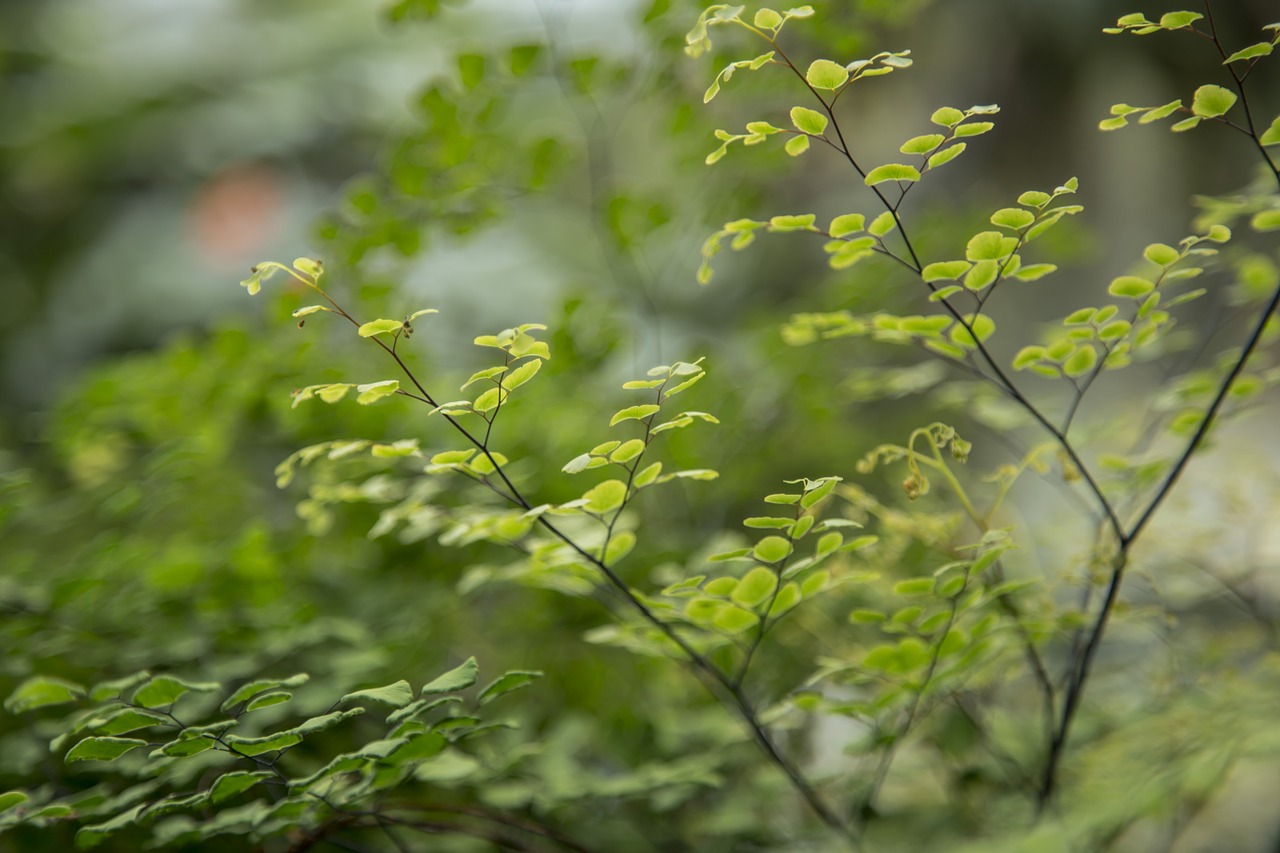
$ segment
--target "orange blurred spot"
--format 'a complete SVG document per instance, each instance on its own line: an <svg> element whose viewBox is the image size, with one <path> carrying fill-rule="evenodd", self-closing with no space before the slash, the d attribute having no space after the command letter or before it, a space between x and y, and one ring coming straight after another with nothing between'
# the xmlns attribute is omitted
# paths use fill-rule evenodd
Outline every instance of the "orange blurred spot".
<svg viewBox="0 0 1280 853"><path fill-rule="evenodd" d="M189 225L199 250L210 263L220 266L246 266L260 260L260 255L280 229L284 204L284 191L280 180L274 171L259 164L237 164L211 177L198 191L188 209Z"/></svg>

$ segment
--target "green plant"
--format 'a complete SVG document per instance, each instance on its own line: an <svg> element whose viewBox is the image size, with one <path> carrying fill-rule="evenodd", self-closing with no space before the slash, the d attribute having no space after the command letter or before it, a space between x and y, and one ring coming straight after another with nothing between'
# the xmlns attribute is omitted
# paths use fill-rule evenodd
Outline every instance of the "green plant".
<svg viewBox="0 0 1280 853"><path fill-rule="evenodd" d="M292 453L274 469L279 487L307 481L297 512L320 538L354 539L343 518L362 512L372 540L459 554L458 595L516 585L521 596L564 595L566 618L606 605L609 620L573 630L602 657L620 649L640 657L631 671L647 691L683 668L714 702L675 689L659 696L673 718L645 720L662 752L655 760L596 778L573 758L575 738L564 730L505 736L481 708L542 673L513 669L479 692L469 706L456 694L476 683L474 658L414 693L407 684L324 692L302 723L278 728L278 709L306 679L243 674L214 683L143 673L92 688L44 674L22 681L7 703L16 714L77 702L76 715L43 724L66 761L113 760L117 786L62 795L55 784L6 794L4 825L28 830L77 823L82 846L143 825L156 845L206 842L226 833L299 849L357 832L360 843L401 847L407 829L499 846L586 849L612 839L592 804L608 799L630 832L657 813L690 820L662 843L711 847L828 845L881 850L932 842L1018 848L1058 836L1079 847L1142 842L1153 824L1194 814L1239 759L1275 750L1268 709L1277 697L1273 617L1254 607L1267 655L1212 649L1145 674L1137 710L1084 712L1099 680L1099 652L1119 617L1141 628L1201 605L1168 603L1157 592L1171 570L1134 550L1217 424L1257 403L1280 376L1267 350L1279 334L1280 277L1266 235L1280 227L1280 119L1260 130L1245 82L1280 37L1229 53L1206 12L1122 17L1112 33L1189 32L1217 48L1231 88L1205 83L1190 100L1149 107L1114 106L1103 131L1185 114L1174 131L1221 124L1244 136L1265 162L1269 183L1204 201L1191 237L1146 245L1134 267L1034 337L997 330L993 312L1021 288L1051 288L1060 270L1031 244L1084 213L1077 179L1018 195L975 232L960 218L938 238L917 231L906 198L995 127L996 105L936 108L891 162L870 167L841 100L871 79L911 67L910 51L880 52L866 60L794 62L779 37L816 12L710 5L685 39L693 57L712 50L711 28L734 26L765 42L766 53L727 63L703 96L708 103L740 72L782 72L808 100L736 134L721 130L705 165L727 169L734 144L767 146L778 136L791 158L832 150L867 191L867 209L824 217L811 213L733 219L704 241L698 281L709 285L721 249L746 250L762 234L818 235L831 270L913 283L919 297L886 296L874 312L798 311L780 329L789 347L824 347L824 362L841 362L847 337L908 346L972 381L938 382L927 404L940 408L953 384L965 405L868 452L850 440L819 453L823 470L800 472L725 530L698 522L694 485L720 476L692 458L712 451L699 432L730 429L730 418L673 400L721 369L719 354L659 365L622 384L628 404L600 413L607 391L566 392L586 358L542 323L524 323L473 340L487 357L453 381L423 362L422 340L463 361L427 309L405 314L373 294L374 320L332 295L319 260L260 264L243 283L252 295L275 273L318 302L282 298L297 325L334 318L383 364L344 350L344 375L293 391L292 404L354 402L372 411L415 402L429 419L366 422L378 439L324 439ZM402 162L452 165L429 211L464 232L500 212L499 178L546 180L550 148L539 142L525 161L504 162L502 98L486 91L486 56L463 54L456 102L435 86L422 99L429 115L452 132L429 135ZM412 255L420 241L411 216L360 184L362 223L324 226L324 237L352 264L383 244ZM609 261L619 281L640 275L632 255L640 220L663 221L662 204L600 202L591 200L612 228ZM1089 542L1064 544L1057 504L1049 530L1020 517L1013 495L1054 502L1027 482L1038 478L1081 507ZM1178 306L1228 300L1245 326L1239 343L1206 366L1194 356L1236 325L1222 320L1185 335ZM1088 394L1123 372L1144 371L1127 393L1145 393L1152 418L1135 430ZM338 741L336 727L366 707L391 706L385 722ZM577 58L550 73L573 78L588 101L595 63ZM1122 593L1135 573L1157 591L1148 607L1125 608ZM504 57L513 78L528 73L539 52L524 45ZM568 454L544 428L558 417L577 418ZM906 504L877 493L882 468L900 480ZM1184 670L1206 679L1224 657L1236 669L1193 691ZM1196 280L1230 282L1229 297L1186 286ZM248 678L220 703L199 699ZM477 189L464 165L494 181ZM124 736L153 729L164 742ZM570 367L555 372L563 342ZM1151 753L1173 756L1152 769Z"/></svg>

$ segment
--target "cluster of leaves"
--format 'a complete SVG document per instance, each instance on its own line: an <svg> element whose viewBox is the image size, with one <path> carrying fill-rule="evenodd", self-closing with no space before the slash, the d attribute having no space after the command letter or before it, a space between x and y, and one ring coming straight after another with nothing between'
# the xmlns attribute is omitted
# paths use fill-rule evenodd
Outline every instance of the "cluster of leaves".
<svg viewBox="0 0 1280 853"><path fill-rule="evenodd" d="M654 827L650 847L795 848L813 823L781 807L791 797L850 846L913 849L925 837L987 844L1008 825L1023 843L1030 809L1062 805L1040 828L1097 848L1162 808L1198 808L1237 756L1267 750L1265 714L1245 715L1239 750L1212 738L1179 749L1214 772L1155 769L1169 803L1098 802L1079 778L1110 773L1124 733L1140 768L1189 725L1204 733L1232 714L1218 698L1198 708L1179 661L1122 676L1145 689L1151 707L1119 723L1111 717L1068 739L1104 628L1136 625L1174 646L1163 602L1127 614L1120 593L1133 544L1212 424L1280 380L1259 350L1280 333L1273 314L1280 280L1269 250L1244 254L1241 219L1259 234L1280 227L1274 192L1212 201L1192 238L1146 247L1143 266L1113 280L1105 300L1054 319L1052 336L1019 350L1013 368L1064 379L1070 407L1059 423L990 349L996 329L987 302L1004 281L1034 282L1058 271L1054 263L1023 263L1027 244L1080 211L1075 178L996 210L984 225L942 234L940 261L918 255L903 203L915 185L994 127L995 105L933 110L930 132L909 137L887 163L865 169L835 105L856 82L911 67L910 50L795 65L779 40L783 29L818 12L717 5L704 9L684 42L693 57L709 50L711 28L729 24L767 42L768 52L724 65L703 97L710 102L739 71L783 70L815 100L789 109L790 128L753 120L742 135L722 131L707 164L778 135L791 156L828 148L857 173L852 184L883 210L835 215L823 231L812 213L732 220L703 243L702 283L724 242L743 250L761 233L817 233L835 273L879 263L920 283L920 308L796 314L781 330L790 345L851 336L914 346L969 374L1048 438L1024 452L1016 429L982 444L982 462L1007 445L1016 460L965 476L973 444L933 415L902 444L878 445L854 466L862 478L902 465L905 508L837 475L792 480L739 530L719 531L686 510L675 484L718 479L717 470L691 466L684 427L729 420L724 399L706 412L672 403L706 376L702 359L660 365L621 387L640 396L608 417L609 432L584 441L578 420L604 421L591 392L544 393L545 384L573 382L575 334L532 322L473 339L487 357L460 385L466 397L437 396L407 344L421 315L360 321L320 288L326 269L313 258L259 265L244 283L250 294L279 272L322 300L291 311L298 325L331 313L398 378L317 383L293 392L291 403L357 401L360 407L319 407L275 473L280 488L308 479L298 512L322 542L313 572L380 574L367 599L335 581L328 590L394 639L361 637L353 657L362 684L379 647L420 646L427 630L565 661L564 644L579 638L683 666L709 693L691 699L669 670L643 662L623 675L610 648L573 665L591 673L546 711L546 742L517 742L484 713L489 701L539 676L512 670L467 700L458 695L477 681L473 660L413 692L406 681L365 690L319 689L300 676L230 683L294 653L248 630L260 653L207 683L141 673L88 689L49 674L28 678L9 697L14 715L76 703L72 717L37 724L72 765L72 779L0 794L0 827L23 831L79 827L79 844L194 845L219 835L305 847L324 840L403 848L400 831L465 834L512 847L511 829L564 849L583 847L551 826L551 813L621 849L640 827ZM464 55L420 97L425 126L391 152L385 176L354 185L346 208L320 229L341 265L385 246L417 252L423 217L461 233L492 220L513 196L541 185L566 153L547 123L527 122L506 86L538 68L563 83L573 105L591 104L597 63L520 45ZM1082 455L1070 430L1082 396L1104 372L1173 348L1171 307L1208 293L1171 287L1232 268L1234 306L1262 317L1251 338L1204 369L1176 370L1152 403L1173 445ZM828 472L861 437L842 422L835 431L779 394L727 431L819 457ZM1017 529L1006 499L1028 471L1083 497L1104 523L1096 542L1061 544L1042 528ZM613 192L595 136L585 146L591 204L615 239L602 243L624 282L637 270L620 262L667 219L660 203ZM1144 124L1186 108L1194 119L1229 122L1247 76L1275 40L1223 55L1237 91L1204 85L1189 107L1123 108ZM1126 15L1115 31L1190 30L1221 44L1195 13L1171 13L1157 22ZM780 373L801 393L803 359L786 353L747 374L757 395ZM244 549L282 589L279 550L261 524ZM1232 706L1274 693L1274 667L1258 666L1259 691L1231 684ZM436 14L438 0L404 0L390 9L393 18ZM79 466L94 481L119 479L122 469L110 457ZM71 585L26 615L42 619L85 591ZM833 358L820 372L826 412L843 367ZM1266 158L1279 124L1260 132L1250 123L1242 129ZM85 794L80 764L114 778ZM979 392L948 382L975 421ZM327 606L297 593L297 624ZM487 617L459 614L454 592L471 595ZM363 354L340 350L345 373L364 376ZM542 431L565 435L553 456L529 437ZM306 634L276 605L258 614ZM558 476L542 476L546 458L569 459ZM287 417L290 397L279 389L269 406ZM596 104L584 130L609 124ZM1231 647L1211 653L1245 667ZM584 603L607 604L605 624ZM1155 576L1145 559L1129 575ZM45 672L77 671L60 659ZM1256 606L1261 633L1275 629ZM400 410L439 415L411 421ZM198 597L176 583L172 597Z"/></svg>
<svg viewBox="0 0 1280 853"><path fill-rule="evenodd" d="M495 762L493 754L477 756L471 748L474 738L511 723L482 719L484 706L542 676L540 672L509 671L477 692L470 703L460 693L477 683L478 668L474 658L426 683L416 695L407 681L346 693L321 713L281 728L279 711L310 678L306 675L254 679L230 691L218 682L192 682L173 675L142 672L87 688L64 680L40 676L23 681L4 703L9 713L22 714L73 704L77 710L58 724L49 748L70 764L88 762L93 772L139 781L116 792L105 786L68 794L49 786L0 794L0 828L77 824L76 847L96 847L114 835L136 829L146 833L152 846L193 845L227 834L257 842L275 836L410 824L433 809L419 796L402 804L388 798L408 791L487 785L505 776L524 756L517 752ZM390 711L381 725L364 728L360 746L323 761L310 746L321 734L369 712Z"/></svg>

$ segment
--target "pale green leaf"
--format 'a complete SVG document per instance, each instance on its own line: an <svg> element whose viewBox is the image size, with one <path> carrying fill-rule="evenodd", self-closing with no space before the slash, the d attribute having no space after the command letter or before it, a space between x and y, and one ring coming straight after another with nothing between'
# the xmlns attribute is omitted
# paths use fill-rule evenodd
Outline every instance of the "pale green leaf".
<svg viewBox="0 0 1280 853"><path fill-rule="evenodd" d="M778 579L775 572L763 566L757 566L747 573L737 584L730 595L730 599L736 603L745 607L753 607L762 603L772 595L777 587Z"/></svg>
<svg viewBox="0 0 1280 853"><path fill-rule="evenodd" d="M812 62L805 73L805 78L809 85L816 89L829 90L837 90L848 80L849 72L844 66L826 59L819 59Z"/></svg>
<svg viewBox="0 0 1280 853"><path fill-rule="evenodd" d="M1269 42L1261 42L1250 45L1231 54L1223 63L1225 65L1234 62L1254 59L1264 56L1270 55L1273 51L1273 45Z"/></svg>
<svg viewBox="0 0 1280 853"><path fill-rule="evenodd" d="M1067 376L1074 377L1082 376L1090 372L1097 363L1097 352L1093 347L1086 344L1075 350L1065 361L1062 366L1062 370Z"/></svg>
<svg viewBox="0 0 1280 853"><path fill-rule="evenodd" d="M861 214L853 213L837 216L831 221L828 231L831 237L838 238L863 231L865 227L865 217Z"/></svg>
<svg viewBox="0 0 1280 853"><path fill-rule="evenodd" d="M957 109L949 107L944 107L935 111L931 117L931 121L936 124L946 127L952 127L962 122L965 118L964 113Z"/></svg>
<svg viewBox="0 0 1280 853"><path fill-rule="evenodd" d="M619 480L611 479L601 483L584 493L583 498L586 502L584 509L598 515L604 514L617 509L625 502L628 490L626 484Z"/></svg>
<svg viewBox="0 0 1280 853"><path fill-rule="evenodd" d="M1181 256L1178 250L1165 244L1159 243L1154 243L1147 246L1144 250L1143 254L1146 259L1159 266L1168 266L1176 262Z"/></svg>
<svg viewBox="0 0 1280 853"><path fill-rule="evenodd" d="M620 531L611 537L605 549L602 560L606 566L612 567L628 555L633 549L637 541L636 535L630 531Z"/></svg>
<svg viewBox="0 0 1280 853"><path fill-rule="evenodd" d="M395 394L399 389L399 380L386 380L357 386L358 395L357 402L362 405L367 405Z"/></svg>
<svg viewBox="0 0 1280 853"><path fill-rule="evenodd" d="M932 282L942 280L953 280L958 278L970 269L971 264L966 261L945 261L927 264L922 271L922 277L925 282Z"/></svg>
<svg viewBox="0 0 1280 853"><path fill-rule="evenodd" d="M1035 220L1034 215L1028 211L1018 208L1004 208L995 212L990 218L991 223L997 226L1016 231L1032 224Z"/></svg>
<svg viewBox="0 0 1280 853"><path fill-rule="evenodd" d="M1195 21L1204 17L1201 13L1186 11L1175 11L1163 14L1159 21L1159 27L1167 29L1179 29L1188 26Z"/></svg>
<svg viewBox="0 0 1280 853"><path fill-rule="evenodd" d="M1261 136L1259 140L1263 146L1267 146L1280 145L1280 116L1276 117L1268 128Z"/></svg>
<svg viewBox="0 0 1280 853"><path fill-rule="evenodd" d="M904 181L909 182L918 181L921 176L919 170L912 166L904 164L886 164L873 168L865 177L864 182L867 186L871 186L890 181Z"/></svg>
<svg viewBox="0 0 1280 853"><path fill-rule="evenodd" d="M957 126L952 134L956 138L962 138L975 136L985 134L994 128L994 124L990 122L971 122Z"/></svg>
<svg viewBox="0 0 1280 853"><path fill-rule="evenodd" d="M783 18L777 11L767 8L762 8L756 12L753 21L755 27L762 29L774 30L783 23Z"/></svg>
<svg viewBox="0 0 1280 853"><path fill-rule="evenodd" d="M775 563L784 559L793 552L794 548L788 539L780 536L769 536L760 540L755 546L752 552L754 557L762 562L769 563Z"/></svg>
<svg viewBox="0 0 1280 853"><path fill-rule="evenodd" d="M997 231L985 231L974 235L968 242L966 246L966 258L970 261L995 260L1001 260L1007 257L1018 245L1016 238L1008 237Z"/></svg>
<svg viewBox="0 0 1280 853"><path fill-rule="evenodd" d="M1146 279L1135 276L1121 276L1113 279L1107 290L1111 295L1119 297L1140 298L1151 292L1155 287L1154 283Z"/></svg>
<svg viewBox="0 0 1280 853"><path fill-rule="evenodd" d="M379 334L396 333L404 328L403 321L399 320L383 319L378 319L362 324L358 329L358 334L362 337L368 338Z"/></svg>
<svg viewBox="0 0 1280 853"><path fill-rule="evenodd" d="M626 420L633 419L643 419L651 416L660 410L660 406L653 404L642 404L624 408L615 413L609 422L611 427Z"/></svg>
<svg viewBox="0 0 1280 853"><path fill-rule="evenodd" d="M901 153L908 154L926 154L934 150L945 141L945 137L940 134L928 134L914 137L906 141L900 148Z"/></svg>
<svg viewBox="0 0 1280 853"><path fill-rule="evenodd" d="M934 154L928 158L926 165L926 170L931 170L949 162L958 156L966 150L967 144L963 142L959 142Z"/></svg>
<svg viewBox="0 0 1280 853"><path fill-rule="evenodd" d="M1223 115L1233 106L1238 98L1234 93L1223 87L1210 84L1200 86L1196 91L1191 109L1195 115L1206 118L1213 118Z"/></svg>
<svg viewBox="0 0 1280 853"><path fill-rule="evenodd" d="M799 106L794 106L789 113L794 127L801 132L815 136L820 136L825 132L829 121L827 116L814 110Z"/></svg>
<svg viewBox="0 0 1280 853"><path fill-rule="evenodd" d="M1250 225L1255 231L1264 232L1272 231L1280 229L1280 209L1268 210L1257 212L1250 220Z"/></svg>
<svg viewBox="0 0 1280 853"><path fill-rule="evenodd" d="M538 373L543 362L537 358L528 360L512 369L500 380L505 388L509 391L513 390L526 383Z"/></svg>
<svg viewBox="0 0 1280 853"><path fill-rule="evenodd" d="M1014 273L1012 277L1022 281L1034 281L1039 279L1056 271L1057 265L1046 263L1041 263L1024 266Z"/></svg>
<svg viewBox="0 0 1280 853"><path fill-rule="evenodd" d="M867 228L868 233L878 237L884 237L896 227L897 223L893 213L889 211L885 211L877 216Z"/></svg>

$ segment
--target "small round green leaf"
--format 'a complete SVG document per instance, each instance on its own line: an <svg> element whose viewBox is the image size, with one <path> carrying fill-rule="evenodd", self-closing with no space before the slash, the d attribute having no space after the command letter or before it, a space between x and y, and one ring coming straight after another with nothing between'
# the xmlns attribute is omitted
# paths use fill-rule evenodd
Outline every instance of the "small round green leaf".
<svg viewBox="0 0 1280 853"><path fill-rule="evenodd" d="M623 421L631 419L642 419L650 416L656 413L660 410L660 406L653 404L641 404L643 405L630 406L616 412L610 420L610 426L614 426Z"/></svg>
<svg viewBox="0 0 1280 853"><path fill-rule="evenodd" d="M1225 88L1217 85L1208 84L1199 87L1195 93L1192 106L1192 110L1195 115L1205 118L1213 118L1223 115L1233 106L1237 99L1237 95Z"/></svg>
<svg viewBox="0 0 1280 853"><path fill-rule="evenodd" d="M885 164L872 169L865 177L864 182L867 186L871 186L890 181L902 181L911 182L918 181L921 176L919 170L912 166L904 164Z"/></svg>
<svg viewBox="0 0 1280 853"><path fill-rule="evenodd" d="M794 549L790 541L782 536L769 536L760 540L752 550L753 556L760 561L766 563L775 563L784 559L792 553Z"/></svg>
<svg viewBox="0 0 1280 853"><path fill-rule="evenodd" d="M828 117L814 110L799 106L794 106L790 112L791 120L795 128L801 132L815 136L821 136L825 131L829 122Z"/></svg>
<svg viewBox="0 0 1280 853"><path fill-rule="evenodd" d="M1180 258L1180 253L1172 247L1161 243L1154 243L1147 246L1144 250L1143 254L1146 259L1159 266L1167 266L1172 264Z"/></svg>
<svg viewBox="0 0 1280 853"><path fill-rule="evenodd" d="M826 59L818 59L811 63L805 74L806 81L815 89L832 90L838 89L848 80L849 72L844 66Z"/></svg>
<svg viewBox="0 0 1280 853"><path fill-rule="evenodd" d="M994 225L1016 231L1029 225L1035 221L1034 215L1028 211L1018 208L1004 208L997 211L991 216L990 221Z"/></svg>
<svg viewBox="0 0 1280 853"><path fill-rule="evenodd" d="M627 495L627 485L620 480L612 479L604 481L586 492L583 497L586 501L584 509L598 515L610 512L618 508L625 502Z"/></svg>
<svg viewBox="0 0 1280 853"><path fill-rule="evenodd" d="M738 583L730 595L731 600L745 607L753 607L763 602L771 596L777 587L778 579L775 572L762 566L757 566L747 573Z"/></svg>
<svg viewBox="0 0 1280 853"><path fill-rule="evenodd" d="M967 144L962 142L958 142L932 155L928 159L925 168L931 170L947 163L956 158L966 150Z"/></svg>
<svg viewBox="0 0 1280 853"><path fill-rule="evenodd" d="M808 136L804 135L797 135L788 140L785 144L784 149L787 154L791 156L798 156L806 151L810 148L810 140Z"/></svg>
<svg viewBox="0 0 1280 853"><path fill-rule="evenodd" d="M936 124L946 127L952 127L963 121L965 117L964 113L957 109L949 107L944 107L935 111L931 117L931 121Z"/></svg>
<svg viewBox="0 0 1280 853"><path fill-rule="evenodd" d="M1135 276L1121 276L1113 279L1107 290L1111 295L1119 297L1140 298L1152 291L1155 287L1154 283L1146 279Z"/></svg>
<svg viewBox="0 0 1280 853"><path fill-rule="evenodd" d="M837 216L831 221L828 232L831 237L838 238L863 231L865 227L865 217L861 214L853 213Z"/></svg>
<svg viewBox="0 0 1280 853"><path fill-rule="evenodd" d="M906 141L900 148L901 153L908 154L927 154L945 142L945 137L940 134L928 134L914 137Z"/></svg>
<svg viewBox="0 0 1280 853"><path fill-rule="evenodd" d="M945 261L932 263L925 266L921 274L924 281L931 282L942 280L955 280L970 269L971 265L968 261Z"/></svg>
<svg viewBox="0 0 1280 853"><path fill-rule="evenodd" d="M1097 351L1091 346L1087 344L1082 346L1069 356L1063 364L1062 370L1067 376L1076 377L1086 374L1093 369L1097 362Z"/></svg>
<svg viewBox="0 0 1280 853"><path fill-rule="evenodd" d="M362 337L368 338L379 334L394 333L398 332L404 328L403 321L399 320L383 319L378 319L361 325L358 329L358 334Z"/></svg>

